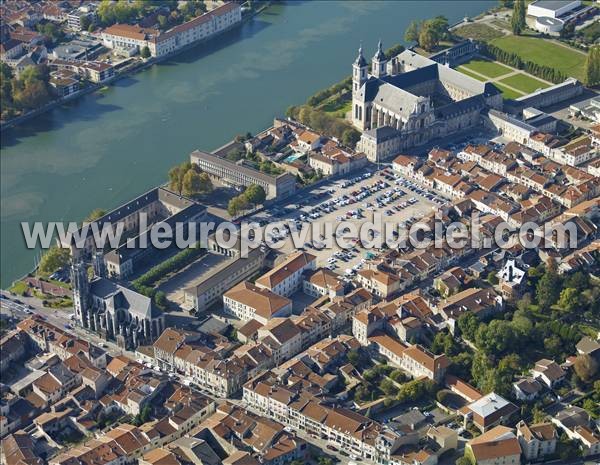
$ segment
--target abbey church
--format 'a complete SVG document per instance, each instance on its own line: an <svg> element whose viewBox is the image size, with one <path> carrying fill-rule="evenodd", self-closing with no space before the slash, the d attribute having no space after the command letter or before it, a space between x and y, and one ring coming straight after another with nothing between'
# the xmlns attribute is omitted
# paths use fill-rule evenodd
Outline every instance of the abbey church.
<svg viewBox="0 0 600 465"><path fill-rule="evenodd" d="M449 67L418 54L411 50L407 50L390 59L385 55L380 41L371 63L371 74L368 73L368 65L361 48L353 65L352 112L352 124L363 133L356 149L365 153L370 160L375 162L387 159L407 149L425 144L433 140L477 126L481 123L481 111L489 108L502 109L502 94L493 84L479 81Z"/></svg>

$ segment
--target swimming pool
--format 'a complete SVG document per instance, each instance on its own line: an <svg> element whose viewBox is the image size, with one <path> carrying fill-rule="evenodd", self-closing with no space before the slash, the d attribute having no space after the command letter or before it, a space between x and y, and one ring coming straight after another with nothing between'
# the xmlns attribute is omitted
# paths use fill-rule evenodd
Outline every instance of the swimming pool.
<svg viewBox="0 0 600 465"><path fill-rule="evenodd" d="M282 161L286 163L290 163L302 157L305 154L299 153L295 153L291 155L282 160Z"/></svg>

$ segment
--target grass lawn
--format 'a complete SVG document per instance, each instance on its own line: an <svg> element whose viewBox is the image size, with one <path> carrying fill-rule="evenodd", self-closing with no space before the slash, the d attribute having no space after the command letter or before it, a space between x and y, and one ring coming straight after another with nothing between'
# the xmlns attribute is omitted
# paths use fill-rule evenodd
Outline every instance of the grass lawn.
<svg viewBox="0 0 600 465"><path fill-rule="evenodd" d="M488 25L480 23L473 23L469 24L466 24L457 28L452 32L461 37L466 38L472 38L478 40L487 41L503 37L503 33Z"/></svg>
<svg viewBox="0 0 600 465"><path fill-rule="evenodd" d="M502 92L503 98L506 99L515 99L522 96L524 94L520 94L502 85L495 81L494 85L499 88Z"/></svg>
<svg viewBox="0 0 600 465"><path fill-rule="evenodd" d="M336 99L338 100L329 101L323 105L320 109L325 112L337 117L341 118L345 118L346 113L351 110L352 106L352 100L344 100Z"/></svg>
<svg viewBox="0 0 600 465"><path fill-rule="evenodd" d="M585 55L576 51L540 38L533 37L515 36L512 35L491 40L492 44L504 50L518 54L524 60L547 66L557 69L566 75L582 79Z"/></svg>
<svg viewBox="0 0 600 465"><path fill-rule="evenodd" d="M479 75L475 74L471 72L466 68L462 66L460 66L456 69L458 70L464 74L480 81L487 81L488 79Z"/></svg>
<svg viewBox="0 0 600 465"><path fill-rule="evenodd" d="M29 291L30 289L28 285L21 281L17 281L15 284L8 289L9 291L19 295L22 296L26 295Z"/></svg>
<svg viewBox="0 0 600 465"><path fill-rule="evenodd" d="M526 93L530 93L536 90L541 88L545 88L549 86L548 84L544 82L525 74L520 73L501 80L500 82L515 88L522 91Z"/></svg>
<svg viewBox="0 0 600 465"><path fill-rule="evenodd" d="M472 60L460 66L459 68L466 68L467 70L471 70L484 75L490 78L495 78L507 74L512 71L511 68L493 61L482 60L476 59L477 60Z"/></svg>

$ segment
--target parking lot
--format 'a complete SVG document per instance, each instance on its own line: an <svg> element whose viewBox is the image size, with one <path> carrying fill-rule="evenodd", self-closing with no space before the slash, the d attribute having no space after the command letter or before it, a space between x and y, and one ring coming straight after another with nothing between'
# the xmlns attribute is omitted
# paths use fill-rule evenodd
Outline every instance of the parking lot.
<svg viewBox="0 0 600 465"><path fill-rule="evenodd" d="M375 255L379 250L363 248L357 237L347 235L343 238L352 244L351 248L343 249L335 242L335 231L340 222L345 221L355 224L358 231L364 223L373 222L376 214L381 215L382 221L392 223L401 227L408 227L430 212L436 207L444 204L446 200L432 192L425 190L392 172L391 168L387 167L379 171L370 171L351 178L336 180L316 188L306 195L304 200L275 208L254 215L251 219L266 227L266 238L275 242L280 251L287 254L296 250L291 239L290 229L299 231L304 227L307 231L306 236L296 233L302 240L300 245L302 249L317 256L317 266L326 267L342 275L348 280L360 270L367 259ZM375 237L384 232L376 230Z"/></svg>

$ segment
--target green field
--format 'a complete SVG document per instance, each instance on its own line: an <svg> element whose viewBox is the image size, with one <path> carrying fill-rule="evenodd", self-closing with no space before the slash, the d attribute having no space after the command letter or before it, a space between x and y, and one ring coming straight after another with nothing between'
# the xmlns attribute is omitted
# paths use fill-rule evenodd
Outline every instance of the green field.
<svg viewBox="0 0 600 465"><path fill-rule="evenodd" d="M467 70L471 70L488 77L489 78L495 78L507 74L512 71L509 67L503 65L496 62L484 60L477 60L472 60L460 66L459 65L459 69L463 68Z"/></svg>
<svg viewBox="0 0 600 465"><path fill-rule="evenodd" d="M480 23L472 23L470 24L466 24L457 28L453 30L453 33L461 37L466 38L472 38L476 40L488 41L497 38L503 37L503 33L488 25Z"/></svg>
<svg viewBox="0 0 600 465"><path fill-rule="evenodd" d="M530 93L535 91L541 88L545 88L549 86L549 84L525 74L520 73L500 80L500 83L502 83L520 90L525 93Z"/></svg>
<svg viewBox="0 0 600 465"><path fill-rule="evenodd" d="M520 94L496 82L493 84L499 89L503 92L502 93L504 99L515 99L522 96L524 94Z"/></svg>
<svg viewBox="0 0 600 465"><path fill-rule="evenodd" d="M575 77L581 80L583 77L583 69L586 56L579 52L543 39L531 37L519 36L507 36L491 40L492 44L506 51L515 53L519 55L521 59L557 69L566 75Z"/></svg>
<svg viewBox="0 0 600 465"><path fill-rule="evenodd" d="M487 81L488 79L486 78L471 72L467 69L462 66L460 66L456 69L458 70L464 74L477 80L482 81Z"/></svg>

